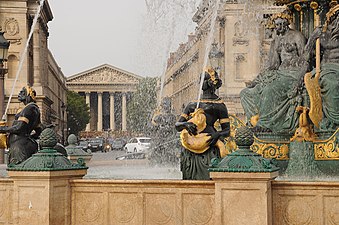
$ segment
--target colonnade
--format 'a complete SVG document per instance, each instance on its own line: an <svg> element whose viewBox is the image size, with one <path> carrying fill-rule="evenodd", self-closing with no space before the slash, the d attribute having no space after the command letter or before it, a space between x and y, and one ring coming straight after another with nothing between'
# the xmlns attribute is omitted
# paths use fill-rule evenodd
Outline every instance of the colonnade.
<svg viewBox="0 0 339 225"><path fill-rule="evenodd" d="M92 116L94 111L96 113L96 119L97 123L96 130L101 132L104 128L103 120L104 122L103 113L103 102L109 103L109 127L108 129L112 130L116 130L118 126L116 123L117 119L115 113L118 111L114 108L118 103L121 108L121 126L119 126L119 130L121 128L122 132L127 130L127 98L128 92L107 92L105 93L109 93L109 97L104 98L103 96L105 92L89 92L85 92L85 99L90 108L91 114ZM96 128L91 127L91 123L88 123L86 127L86 131L92 131ZM115 102L115 96L121 96L121 102ZM97 109L93 108L96 106L91 103L95 101L95 96L97 99Z"/></svg>

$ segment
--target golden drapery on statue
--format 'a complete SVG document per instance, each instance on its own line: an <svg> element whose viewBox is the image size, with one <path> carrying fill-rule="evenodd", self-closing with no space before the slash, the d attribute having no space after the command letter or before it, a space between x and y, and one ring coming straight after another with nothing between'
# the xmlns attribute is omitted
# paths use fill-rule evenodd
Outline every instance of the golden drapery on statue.
<svg viewBox="0 0 339 225"><path fill-rule="evenodd" d="M316 74L313 78L311 73L309 72L310 73L306 73L305 78L304 76L305 86L307 91L310 98L310 104L309 117L315 126L318 128L323 116L322 108L321 89L320 91L319 79L320 73L316 73Z"/></svg>

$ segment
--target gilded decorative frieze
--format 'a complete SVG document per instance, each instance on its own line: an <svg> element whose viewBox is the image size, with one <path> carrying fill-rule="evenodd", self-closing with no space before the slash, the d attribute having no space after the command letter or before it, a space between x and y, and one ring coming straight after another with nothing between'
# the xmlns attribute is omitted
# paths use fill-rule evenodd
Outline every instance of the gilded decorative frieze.
<svg viewBox="0 0 339 225"><path fill-rule="evenodd" d="M257 153L262 155L265 158L273 158L279 160L285 160L289 159L289 142L277 142L262 140L255 137L254 142L251 147L251 150Z"/></svg>
<svg viewBox="0 0 339 225"><path fill-rule="evenodd" d="M314 144L314 149L315 159L318 160L339 160L339 153L338 134L339 129L337 129L335 133L329 138L325 140L319 141L315 141Z"/></svg>

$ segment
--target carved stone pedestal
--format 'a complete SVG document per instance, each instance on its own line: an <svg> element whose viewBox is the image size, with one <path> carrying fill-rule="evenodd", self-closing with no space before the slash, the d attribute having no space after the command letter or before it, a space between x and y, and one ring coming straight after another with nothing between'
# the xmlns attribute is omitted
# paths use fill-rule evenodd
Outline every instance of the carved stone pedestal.
<svg viewBox="0 0 339 225"><path fill-rule="evenodd" d="M42 149L20 164L9 164L7 169L9 177L13 180L13 220L15 225L33 225L37 224L50 225L71 225L71 190L70 181L73 179L82 178L87 172L88 167L83 164L74 164L61 154L52 148L57 144L55 130L48 128L43 130L40 136L40 144Z"/></svg>
<svg viewBox="0 0 339 225"><path fill-rule="evenodd" d="M210 175L215 182L215 203L216 207L215 218L216 218L215 225L230 225L249 224L272 225L272 205L271 184L271 180L278 176L278 171L268 173L242 173L236 172L232 173L228 172L211 172Z"/></svg>
<svg viewBox="0 0 339 225"><path fill-rule="evenodd" d="M240 127L235 134L235 141L239 149L228 155L220 161L220 159L215 159L211 161L210 176L215 182L215 198L216 212L215 216L216 220L216 225L232 225L249 224L272 225L272 200L271 181L279 175L279 168L274 165L271 160L265 159L260 155L251 151L250 148L254 141L253 134L250 128L246 127Z"/></svg>
<svg viewBox="0 0 339 225"><path fill-rule="evenodd" d="M14 224L21 225L33 224L56 225L71 225L71 197L70 180L83 177L86 173L86 169L82 170L52 171L8 171L8 175L13 179L13 200L14 198L13 206L13 216Z"/></svg>

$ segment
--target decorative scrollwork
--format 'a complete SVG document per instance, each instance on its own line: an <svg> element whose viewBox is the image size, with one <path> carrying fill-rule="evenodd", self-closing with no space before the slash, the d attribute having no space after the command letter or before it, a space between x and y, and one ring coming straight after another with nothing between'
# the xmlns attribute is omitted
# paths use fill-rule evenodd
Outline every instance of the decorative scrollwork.
<svg viewBox="0 0 339 225"><path fill-rule="evenodd" d="M336 130L336 131L329 139L321 141L315 142L314 143L314 147L315 159L318 160L328 160L339 159L339 145L337 136L339 135L338 133L339 129Z"/></svg>
<svg viewBox="0 0 339 225"><path fill-rule="evenodd" d="M289 154L289 146L287 142L275 143L270 142L258 139L259 138L255 138L255 140L252 146L251 145L251 150L257 153L262 155L265 158L273 158L279 160L285 160L289 159L288 152Z"/></svg>

